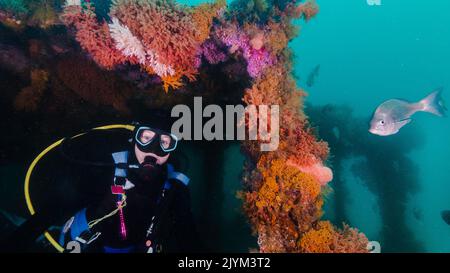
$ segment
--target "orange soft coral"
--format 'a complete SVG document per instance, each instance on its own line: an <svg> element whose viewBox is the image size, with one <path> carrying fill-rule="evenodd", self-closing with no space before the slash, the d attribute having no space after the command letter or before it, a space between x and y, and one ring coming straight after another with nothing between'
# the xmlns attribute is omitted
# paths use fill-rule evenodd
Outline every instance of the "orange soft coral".
<svg viewBox="0 0 450 273"><path fill-rule="evenodd" d="M268 71L255 80L252 87L246 90L243 100L246 104L251 105L282 105L283 93L286 89L284 85L285 81L284 76L286 76L286 72L282 66L279 65L272 68Z"/></svg>
<svg viewBox="0 0 450 273"><path fill-rule="evenodd" d="M200 43L202 43L209 38L213 21L213 19L217 16L220 11L226 7L226 0L217 0L214 4L207 3L201 4L193 9L192 14L192 20L195 27L197 31L196 38Z"/></svg>
<svg viewBox="0 0 450 273"><path fill-rule="evenodd" d="M262 76L255 80L252 87L246 90L243 100L247 105L280 105L282 119L280 122L280 149L276 152L282 154L284 158L288 159L294 164L302 166L310 166L326 159L328 155L329 151L327 143L322 141L318 141L313 131L310 127L302 111L302 98L304 94L301 90L297 90L295 82L286 67L280 63L265 72ZM259 154L257 150L250 148L247 152Z"/></svg>
<svg viewBox="0 0 450 273"><path fill-rule="evenodd" d="M63 18L66 25L75 27L77 40L99 65L110 70L118 64L126 62L133 64L139 64L144 70L157 75L163 80L165 91L170 87L177 89L182 85L183 78L193 81L198 73L197 69L200 65L201 44L208 38L213 20L225 5L225 1L221 0L213 4L204 4L194 8L189 8L168 0L159 1L153 0L146 1L126 0L115 0L111 6L110 15L112 23L108 24L104 21L98 22L92 5L88 3L78 4L74 3L65 7Z"/></svg>
<svg viewBox="0 0 450 273"><path fill-rule="evenodd" d="M123 63L126 59L115 47L109 29L108 24L105 22L98 24L94 8L91 4L87 3L85 8L75 5L66 7L62 19L65 24L69 26L74 26L76 30L76 39L80 44L82 48L88 52L97 64L106 69L113 69L118 64Z"/></svg>
<svg viewBox="0 0 450 273"><path fill-rule="evenodd" d="M171 81L165 85L178 86L173 84L174 75L179 74L178 78L185 76L191 77L197 73L196 69L197 55L200 49L200 45L207 36L205 32L209 31L210 22L214 15L202 18L205 21L198 20L194 22L192 15L188 9L171 1L139 1L117 0L112 7L110 15L119 19L121 23L128 27L131 32L141 41L146 51L157 59L157 61L173 68L174 72L168 77ZM198 29L196 23L200 24L201 29Z"/></svg>
<svg viewBox="0 0 450 273"><path fill-rule="evenodd" d="M176 75L172 76L168 75L161 78L163 82L163 87L165 92L167 93L169 90L169 88L177 89L183 86L181 79L181 75Z"/></svg>
<svg viewBox="0 0 450 273"><path fill-rule="evenodd" d="M274 54L281 54L283 50L287 47L289 40L288 36L285 31L282 25L278 24L274 22L270 21L267 26L266 28L265 35L266 44L270 51Z"/></svg>
<svg viewBox="0 0 450 273"><path fill-rule="evenodd" d="M68 88L84 100L96 106L106 105L112 107L119 112L126 115L129 111L126 102L132 91L131 87L110 74L112 72L99 70L92 61L88 61L78 56L73 57L67 57L59 61L56 66L58 79Z"/></svg>
<svg viewBox="0 0 450 273"><path fill-rule="evenodd" d="M47 71L39 69L35 69L31 71L30 76L31 84L27 87L23 88L21 92L16 96L14 104L15 109L19 110L28 111L33 111L37 109L44 93L45 89L47 88L47 84L49 77L49 75Z"/></svg>
<svg viewBox="0 0 450 273"><path fill-rule="evenodd" d="M307 122L299 119L293 119L289 124L289 128L283 128L282 134L283 134L282 140L287 142L286 146L286 150L282 151L287 159L293 164L300 166L311 166L321 161L325 161L327 159L329 152L329 148L326 142L318 140Z"/></svg>

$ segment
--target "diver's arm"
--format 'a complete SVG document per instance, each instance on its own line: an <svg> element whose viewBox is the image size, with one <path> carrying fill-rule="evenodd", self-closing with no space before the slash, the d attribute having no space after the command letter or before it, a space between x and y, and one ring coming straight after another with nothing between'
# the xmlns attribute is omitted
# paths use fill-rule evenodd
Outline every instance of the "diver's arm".
<svg viewBox="0 0 450 273"><path fill-rule="evenodd" d="M90 243L99 238L101 227L101 223L103 218L115 209L115 203L114 196L108 193L99 204L90 206L79 211L67 222L60 236L59 243L66 249L70 250L67 246L70 241L78 241L80 244L80 250L83 252L89 252L95 248L95 245ZM97 221L94 225L93 223Z"/></svg>

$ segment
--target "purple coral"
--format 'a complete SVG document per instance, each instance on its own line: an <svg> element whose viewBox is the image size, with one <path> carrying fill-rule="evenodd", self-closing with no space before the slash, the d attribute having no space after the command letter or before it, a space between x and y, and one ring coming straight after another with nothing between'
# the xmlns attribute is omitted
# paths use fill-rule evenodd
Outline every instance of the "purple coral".
<svg viewBox="0 0 450 273"><path fill-rule="evenodd" d="M265 68L271 66L275 64L275 60L268 51L264 50L265 49L257 50L250 48L250 52L245 52L244 50L244 56L246 59L248 63L247 70L249 74L252 78L255 78L259 76ZM248 54L248 57L246 57L246 54Z"/></svg>
<svg viewBox="0 0 450 273"><path fill-rule="evenodd" d="M206 60L211 64L217 64L223 62L227 60L227 56L218 46L218 45L211 40L207 40L201 47L202 53Z"/></svg>
<svg viewBox="0 0 450 273"><path fill-rule="evenodd" d="M265 68L275 64L276 60L274 56L273 56L264 48L257 50L252 47L250 43L250 39L248 35L237 26L232 25L225 28L221 28L217 30L217 34L219 38L223 43L229 47L230 53L234 53L239 50L242 51L243 55L247 62L247 70L249 74L253 79L259 76Z"/></svg>

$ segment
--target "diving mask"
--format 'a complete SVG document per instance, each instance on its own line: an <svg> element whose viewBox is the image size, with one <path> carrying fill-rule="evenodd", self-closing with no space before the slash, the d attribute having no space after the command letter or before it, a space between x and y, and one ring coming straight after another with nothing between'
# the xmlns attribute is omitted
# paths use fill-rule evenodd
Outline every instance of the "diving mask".
<svg viewBox="0 0 450 273"><path fill-rule="evenodd" d="M174 135L170 133L165 132L161 130L148 127L140 127L136 130L134 142L137 146L139 150L145 153L153 153L159 156L165 156L176 149L178 141L178 138Z"/></svg>

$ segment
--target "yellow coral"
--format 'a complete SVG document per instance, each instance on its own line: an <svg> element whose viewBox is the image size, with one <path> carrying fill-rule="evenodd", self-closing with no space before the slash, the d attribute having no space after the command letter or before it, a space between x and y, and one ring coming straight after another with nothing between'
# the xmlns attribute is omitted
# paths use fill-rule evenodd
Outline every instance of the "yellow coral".
<svg viewBox="0 0 450 273"><path fill-rule="evenodd" d="M302 231L309 228L310 224L321 216L321 208L322 204L320 196L320 186L317 182L314 177L299 171L295 167L286 166L283 160L270 158L269 156L262 156L257 165L257 169L262 180L261 185L257 191L245 195L247 207L245 208L247 212L257 225L263 225L268 224L274 227L279 227L276 229L290 239L288 241L297 238ZM265 230L269 232L270 228Z"/></svg>
<svg viewBox="0 0 450 273"><path fill-rule="evenodd" d="M263 156L258 164L258 168L262 175L265 184L260 191L266 195L266 191L273 191L277 192L279 189L278 184L285 189L298 190L305 199L304 201L316 199L320 194L321 188L314 177L308 174L300 172L297 168L286 165L284 161L280 159L276 159L268 162L267 158Z"/></svg>
<svg viewBox="0 0 450 273"><path fill-rule="evenodd" d="M328 221L321 221L317 224L317 228L311 230L304 234L299 242L299 245L302 251L308 253L329 253L333 252L332 247L334 241L335 235L335 231L333 225Z"/></svg>
<svg viewBox="0 0 450 273"><path fill-rule="evenodd" d="M217 17L218 13L222 8L226 7L226 0L217 0L216 2L211 4L209 3L205 3L195 7L192 13L192 19L196 28L197 33L197 37L198 42L202 43L209 37L210 33L210 29L214 18Z"/></svg>
<svg viewBox="0 0 450 273"><path fill-rule="evenodd" d="M368 238L357 230L346 225L344 225L344 229L340 230L335 228L329 221L320 221L310 230L303 235L299 241L298 244L302 252L309 253L367 253Z"/></svg>

